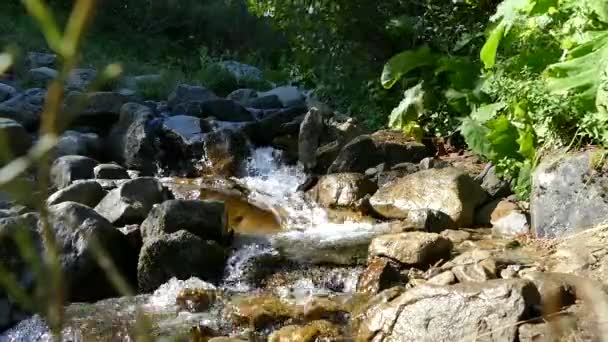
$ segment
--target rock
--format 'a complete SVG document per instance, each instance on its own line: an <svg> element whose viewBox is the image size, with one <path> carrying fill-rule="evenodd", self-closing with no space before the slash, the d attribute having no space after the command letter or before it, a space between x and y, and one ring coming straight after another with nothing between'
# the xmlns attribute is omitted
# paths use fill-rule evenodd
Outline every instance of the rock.
<svg viewBox="0 0 608 342"><path fill-rule="evenodd" d="M286 326L278 330L271 334L268 340L270 342L303 342L328 341L336 341L340 339L340 329L331 322L323 320L317 320L303 326L291 325Z"/></svg>
<svg viewBox="0 0 608 342"><path fill-rule="evenodd" d="M409 290L389 302L372 307L368 312L359 330L357 341L462 341L483 337L483 341L517 341L518 323L522 320L530 317L530 308L538 303L538 293L530 282L518 279L512 280L494 280L483 283L471 283L446 286L423 285Z"/></svg>
<svg viewBox="0 0 608 342"><path fill-rule="evenodd" d="M450 225L450 219L445 213L430 209L416 209L408 212L404 218L390 222L392 232L397 233L411 231L441 232Z"/></svg>
<svg viewBox="0 0 608 342"><path fill-rule="evenodd" d="M253 143L261 146L270 145L274 139L278 136L289 134L297 134L299 128L299 124L292 128L288 124L306 113L306 108L302 106L280 110L246 126L244 131Z"/></svg>
<svg viewBox="0 0 608 342"><path fill-rule="evenodd" d="M395 262L387 258L373 258L368 264L367 268L359 275L357 286L357 292L374 295L382 291L405 282L404 278L399 271L399 265Z"/></svg>
<svg viewBox="0 0 608 342"><path fill-rule="evenodd" d="M97 76L97 72L95 69L85 68L77 69L72 69L69 75L65 86L67 94L71 91L85 92L88 89L90 84L94 81Z"/></svg>
<svg viewBox="0 0 608 342"><path fill-rule="evenodd" d="M132 97L118 92L112 92L105 91L101 92L82 93L78 92L70 92L64 100L63 107L64 112L72 116L73 125L81 125L93 127L99 127L108 128L118 120L120 116L122 106L132 100Z"/></svg>
<svg viewBox="0 0 608 342"><path fill-rule="evenodd" d="M530 210L532 229L535 235L540 238L547 238L560 237L568 235L603 224L608 214L608 198L606 198L606 189L608 179L603 171L598 171L604 166L595 164L601 163L603 156L603 151L586 151L564 155L561 153L544 158L533 173L533 186L530 201Z"/></svg>
<svg viewBox="0 0 608 342"><path fill-rule="evenodd" d="M258 93L258 96L261 97L272 95L276 95L279 99L279 100L285 108L297 106L305 106L305 98L304 96L297 87L289 86L282 86L273 89L266 92Z"/></svg>
<svg viewBox="0 0 608 342"><path fill-rule="evenodd" d="M485 282L491 279L497 279L496 270L496 263L491 257L482 261L475 263L470 263L458 265L452 268L452 271L458 281L462 283L469 282Z"/></svg>
<svg viewBox="0 0 608 342"><path fill-rule="evenodd" d="M134 276L136 252L130 249L126 237L116 229L105 219L93 210L83 205L72 202L66 202L49 207L51 227L55 233L56 242L58 249L69 300L78 301L86 301L100 299L117 294L114 288L106 277L106 273L100 269L94 255L91 239L95 239L124 277L128 280Z"/></svg>
<svg viewBox="0 0 608 342"><path fill-rule="evenodd" d="M42 112L46 94L46 90L39 88L33 88L12 97L8 100L0 103L0 117L12 119L23 125L27 129L32 131L37 129L40 118Z"/></svg>
<svg viewBox="0 0 608 342"><path fill-rule="evenodd" d="M477 226L487 227L491 226L491 217L492 213L503 199L499 198L492 200L478 208L475 213L474 224Z"/></svg>
<svg viewBox="0 0 608 342"><path fill-rule="evenodd" d="M238 324L247 324L251 330L258 331L279 324L288 320L296 315L295 308L289 304L276 297L260 295L258 296L247 297L237 302L232 311L232 319Z"/></svg>
<svg viewBox="0 0 608 342"><path fill-rule="evenodd" d="M5 118L0 118L0 137L2 144L6 149L6 152L11 159L25 155L28 151L32 144L32 139L30 136L22 126L14 120ZM0 165L6 164L10 160L4 160L3 156L0 160Z"/></svg>
<svg viewBox="0 0 608 342"><path fill-rule="evenodd" d="M441 260L448 260L453 246L450 240L446 239L435 233L417 232L404 232L406 233L390 234L381 236L373 239L369 247L369 256L387 257L406 265L427 267Z"/></svg>
<svg viewBox="0 0 608 342"><path fill-rule="evenodd" d="M161 147L163 151L166 151L163 162L165 167L172 171L179 172L186 175L195 173L195 163L203 157L203 141L204 135L200 119L192 116L177 115L163 120L161 128L162 132Z"/></svg>
<svg viewBox="0 0 608 342"><path fill-rule="evenodd" d="M94 178L93 168L99 164L95 159L82 156L74 155L68 155L56 159L51 166L50 175L52 185L57 189L62 189L72 184L75 180L88 179Z"/></svg>
<svg viewBox="0 0 608 342"><path fill-rule="evenodd" d="M504 180L499 178L496 172L496 168L493 164L488 164L480 174L476 178L476 180L480 181L482 187L488 194L492 198L503 198L508 196L511 194L511 190L510 186L508 182Z"/></svg>
<svg viewBox="0 0 608 342"><path fill-rule="evenodd" d="M59 74L57 70L47 67L40 67L29 70L28 76L30 80L36 87L45 88L52 80L56 79Z"/></svg>
<svg viewBox="0 0 608 342"><path fill-rule="evenodd" d="M13 87L7 84L1 83L0 84L0 102L6 101L17 94L17 90Z"/></svg>
<svg viewBox="0 0 608 342"><path fill-rule="evenodd" d="M342 146L339 141L334 141L327 144L318 147L315 153L316 167L314 172L318 174L325 174L329 168L340 152Z"/></svg>
<svg viewBox="0 0 608 342"><path fill-rule="evenodd" d="M213 240L221 243L225 242L228 236L227 215L227 211L223 202L213 201L189 200L168 200L159 205L154 206L141 226L142 238L146 241L165 234L170 234L180 230L185 230L199 237L204 240Z"/></svg>
<svg viewBox="0 0 608 342"><path fill-rule="evenodd" d="M320 112L314 109L308 112L305 117L300 126L298 141L299 160L306 170L312 170L316 165L316 152L320 142L320 138L324 128L323 119Z"/></svg>
<svg viewBox="0 0 608 342"><path fill-rule="evenodd" d="M163 235L145 242L140 252L137 275L139 287L142 292L151 292L170 279L174 277L178 279L187 279L191 277L197 277L203 280L213 282L218 281L222 274L226 257L224 250L215 241L206 241L184 230L169 234Z"/></svg>
<svg viewBox="0 0 608 342"><path fill-rule="evenodd" d="M282 108L282 104L278 96L274 95L266 95L268 96L257 97L249 99L246 101L242 102L243 106L250 108L265 110L266 109L273 109Z"/></svg>
<svg viewBox="0 0 608 342"><path fill-rule="evenodd" d="M328 170L329 173L348 172L357 172L362 173L369 168L373 167L381 163L386 163L387 168L394 165L405 162L410 162L417 163L425 157L432 155L432 151L427 146L407 139L405 135L400 132L390 131L379 131L371 135L363 135L354 139L343 147L338 156Z"/></svg>
<svg viewBox="0 0 608 342"><path fill-rule="evenodd" d="M237 176L241 175L246 160L249 154L249 150L246 138L241 132L232 131L227 129L222 129L205 135L203 139L204 153L202 161L203 165L202 172L206 174L230 176Z"/></svg>
<svg viewBox="0 0 608 342"><path fill-rule="evenodd" d="M250 100L252 100L258 97L257 92L257 91L253 89L244 88L242 89L238 89L232 92L225 97L229 100L230 100L243 104L247 103Z"/></svg>
<svg viewBox="0 0 608 342"><path fill-rule="evenodd" d="M244 107L236 102L225 99L217 98L203 101L189 101L185 103L182 103L173 108L174 113L181 114L203 118L213 117L221 121L234 122L254 121L255 119L252 113Z"/></svg>
<svg viewBox="0 0 608 342"><path fill-rule="evenodd" d="M56 65L57 58L56 54L45 53L33 52L29 52L27 55L27 65L32 68L44 67L48 67L52 68Z"/></svg>
<svg viewBox="0 0 608 342"><path fill-rule="evenodd" d="M527 215L514 203L503 199L496 207L491 214L491 223L493 228L493 232L501 236L519 236L528 234L530 230L529 227L529 223Z"/></svg>
<svg viewBox="0 0 608 342"><path fill-rule="evenodd" d="M441 286L445 286L453 284L456 282L456 278L453 272L451 271L445 271L429 279L426 284Z"/></svg>
<svg viewBox="0 0 608 342"><path fill-rule="evenodd" d="M68 186L52 194L47 200L47 205L54 205L66 202L74 202L93 208L97 205L106 194L106 193L102 188L100 184L93 180L76 183Z"/></svg>
<svg viewBox="0 0 608 342"><path fill-rule="evenodd" d="M409 210L426 208L440 211L448 215L452 221L451 227L463 227L472 226L475 208L485 200L486 194L476 182L464 172L454 168L425 170L399 179L382 187L371 197L370 202L375 211L387 218L403 218Z"/></svg>
<svg viewBox="0 0 608 342"><path fill-rule="evenodd" d="M169 108L175 112L178 107L185 107L190 102L200 102L219 98L212 91L204 87L200 86L193 86L181 84L170 94L168 99L168 103ZM185 113L178 113L181 114L187 114Z"/></svg>
<svg viewBox="0 0 608 342"><path fill-rule="evenodd" d="M54 150L54 156L57 158L69 155L77 155L89 157L94 159L100 157L102 143L100 137L95 133L85 133L69 130L62 134Z"/></svg>
<svg viewBox="0 0 608 342"><path fill-rule="evenodd" d="M573 275L549 272L542 272L534 271L523 274L522 278L529 280L535 285L540 295L541 300L541 304L544 309L544 314L552 314L559 311L563 308L575 304L577 299L584 300L582 293L584 284L590 280ZM577 292L580 292L581 298L577 298Z"/></svg>
<svg viewBox="0 0 608 342"><path fill-rule="evenodd" d="M260 69L256 67L251 65L245 64L235 61L230 60L226 61L218 62L217 65L229 72L238 80L244 79L249 80L264 81L263 73Z"/></svg>
<svg viewBox="0 0 608 342"><path fill-rule="evenodd" d="M455 245L460 243L471 238L471 233L467 232L468 231L456 230L445 230L441 232L441 236L442 236L450 240Z"/></svg>
<svg viewBox="0 0 608 342"><path fill-rule="evenodd" d="M420 170L426 170L434 168L438 168L436 169L442 168L449 167L449 163L445 161L432 157L426 157L420 161L419 166Z"/></svg>
<svg viewBox="0 0 608 342"><path fill-rule="evenodd" d="M325 319L333 321L340 321L347 313L345 306L333 298L312 296L306 300L302 306L302 315L305 320L318 320Z"/></svg>
<svg viewBox="0 0 608 342"><path fill-rule="evenodd" d="M357 201L369 194L373 194L377 189L376 185L361 174L353 173L329 174L320 178L315 186L311 189L309 193L311 197L323 206L328 207L353 207Z"/></svg>
<svg viewBox="0 0 608 342"><path fill-rule="evenodd" d="M140 224L147 216L154 204L161 203L172 197L159 181L150 177L143 177L127 181L118 188L110 191L100 202L94 209L113 224L117 226L121 226L129 224Z"/></svg>
<svg viewBox="0 0 608 342"><path fill-rule="evenodd" d="M94 169L94 175L96 179L118 179L116 180L125 179L130 179L129 175L126 169L119 165L115 164L98 164Z"/></svg>
<svg viewBox="0 0 608 342"><path fill-rule="evenodd" d="M153 113L148 107L134 103L128 103L121 108L120 119L114 126L111 131L107 140L107 153L111 160L121 163L128 168L138 170L147 175L153 175L157 173L156 161L158 160L154 141L156 137L155 133L152 129L150 123L153 118Z"/></svg>
<svg viewBox="0 0 608 342"><path fill-rule="evenodd" d="M375 178L377 183L378 187L382 187L389 183L394 182L398 179L417 172L420 171L416 164L408 163L413 167L407 168L404 167L396 170L384 171L378 172ZM402 165L406 163L402 163L398 165Z"/></svg>

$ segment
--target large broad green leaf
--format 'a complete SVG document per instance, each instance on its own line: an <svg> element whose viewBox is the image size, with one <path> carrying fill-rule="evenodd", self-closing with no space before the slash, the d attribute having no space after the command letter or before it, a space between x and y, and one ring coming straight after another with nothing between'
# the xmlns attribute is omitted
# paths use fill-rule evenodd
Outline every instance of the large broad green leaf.
<svg viewBox="0 0 608 342"><path fill-rule="evenodd" d="M424 109L424 91L422 87L422 82L417 85L409 89L404 92L404 97L398 106L392 110L389 119L389 126L394 129L405 130L409 127L408 125L419 118Z"/></svg>
<svg viewBox="0 0 608 342"><path fill-rule="evenodd" d="M588 2L588 6L595 12L600 20L606 23L608 23L608 1L604 0L589 0Z"/></svg>
<svg viewBox="0 0 608 342"><path fill-rule="evenodd" d="M493 155L489 157L492 161L498 158L508 157L517 159L519 157L518 153L519 147L517 140L519 137L519 133L516 127L514 126L506 115L501 115L485 124L490 130L486 138L491 143Z"/></svg>
<svg viewBox="0 0 608 342"><path fill-rule="evenodd" d="M568 60L550 65L546 68L547 82L548 88L555 93L574 92L580 98L587 101L594 102L596 99L601 77L608 62L608 31L605 31L600 34L596 35L592 40L579 46L570 52Z"/></svg>
<svg viewBox="0 0 608 342"><path fill-rule="evenodd" d="M433 65L436 59L431 52L428 46L425 45L415 50L408 50L400 53L392 57L385 65L381 77L382 86L387 89L391 88L402 76L420 67L425 66Z"/></svg>
<svg viewBox="0 0 608 342"><path fill-rule="evenodd" d="M483 46L480 52L480 58L483 63L485 68L488 69L492 68L495 64L498 47L505 33L506 27L502 22L496 27L492 30L487 40Z"/></svg>
<svg viewBox="0 0 608 342"><path fill-rule="evenodd" d="M471 150L475 153L485 157L489 158L494 155L491 143L488 141L487 136L489 133L489 129L482 124L468 117L467 117L462 120L460 127L461 134L464 138L466 143Z"/></svg>
<svg viewBox="0 0 608 342"><path fill-rule="evenodd" d="M496 117L499 112L506 107L506 103L502 102L496 102L498 103L487 104L479 107L474 110L471 114L471 118L481 123L484 123Z"/></svg>
<svg viewBox="0 0 608 342"><path fill-rule="evenodd" d="M518 152L526 159L533 160L535 156L535 137L534 130L532 126L528 125L525 129L519 131L519 137L516 142L519 144L519 148Z"/></svg>

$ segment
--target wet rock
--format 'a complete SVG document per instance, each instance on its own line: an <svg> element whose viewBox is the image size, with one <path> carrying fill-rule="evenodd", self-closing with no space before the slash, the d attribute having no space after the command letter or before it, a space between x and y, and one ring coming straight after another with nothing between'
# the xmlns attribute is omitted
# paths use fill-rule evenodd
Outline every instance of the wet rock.
<svg viewBox="0 0 608 342"><path fill-rule="evenodd" d="M373 258L369 263L366 269L360 274L357 285L357 292L374 295L384 290L400 284L405 283L405 280L399 271L399 265L387 258Z"/></svg>
<svg viewBox="0 0 608 342"><path fill-rule="evenodd" d="M94 169L94 175L96 179L130 179L129 175L126 169L119 165L115 164L98 164Z"/></svg>
<svg viewBox="0 0 608 342"><path fill-rule="evenodd" d="M289 86L281 86L265 92L258 93L259 97L274 95L278 97L283 107L288 108L288 107L303 106L305 105L305 98L304 96L297 87Z"/></svg>
<svg viewBox="0 0 608 342"><path fill-rule="evenodd" d="M425 170L399 179L382 187L371 197L370 202L375 211L386 218L403 218L409 210L426 208L440 211L448 215L452 221L451 227L463 227L472 226L475 208L485 200L485 193L475 181L465 173L455 168Z"/></svg>
<svg viewBox="0 0 608 342"><path fill-rule="evenodd" d="M6 152L9 153L11 158L22 156L27 153L32 144L32 139L23 127L14 120L5 118L0 118L0 136L3 140L2 144L6 148ZM8 160L0 160L0 166L10 161Z"/></svg>
<svg viewBox="0 0 608 342"><path fill-rule="evenodd" d="M605 219L608 215L608 201L606 197L606 186L608 186L608 179L602 169L603 151L586 151L566 155L558 154L544 158L533 173L533 187L530 200L530 212L533 232L537 237L548 238L566 236L605 223Z"/></svg>
<svg viewBox="0 0 608 342"><path fill-rule="evenodd" d="M54 205L66 202L74 202L93 208L97 205L106 194L101 185L97 182L92 180L93 181L86 181L75 183L56 192L49 197L47 201L47 205Z"/></svg>
<svg viewBox="0 0 608 342"><path fill-rule="evenodd" d="M159 181L150 177L142 177L125 182L120 187L109 192L94 209L113 224L119 226L130 224L140 224L148 215L154 204L159 204L171 198L171 194L167 191Z"/></svg>
<svg viewBox="0 0 608 342"><path fill-rule="evenodd" d="M284 109L273 113L264 117L258 121L249 124L245 127L244 131L254 144L262 146L269 145L272 143L273 139L279 136L289 134L296 134L298 133L300 122L291 126L289 124L297 118L305 114L307 109L303 106Z"/></svg>
<svg viewBox="0 0 608 342"><path fill-rule="evenodd" d="M258 97L257 91L253 89L245 88L241 89L238 89L232 92L225 97L229 100L230 100L243 104Z"/></svg>
<svg viewBox="0 0 608 342"><path fill-rule="evenodd" d="M323 341L327 340L330 341L339 340L340 336L340 330L337 326L330 322L322 320L318 320L303 326L291 325L286 326L273 333L269 338L268 342L306 342Z"/></svg>
<svg viewBox="0 0 608 342"><path fill-rule="evenodd" d="M248 325L250 329L257 331L285 322L297 315L295 308L291 305L283 302L280 298L262 295L245 298L234 304L232 315L233 320L238 324Z"/></svg>
<svg viewBox="0 0 608 342"><path fill-rule="evenodd" d="M220 121L235 122L253 121L255 119L250 111L238 103L231 100L217 98L203 101L193 101L193 100L180 104L173 108L173 111L178 114L183 114L203 118L213 117Z"/></svg>
<svg viewBox="0 0 608 342"><path fill-rule="evenodd" d="M458 281L462 283L469 282L484 282L493 279L497 279L496 270L496 264L494 260L489 258L482 261L475 263L470 263L458 265L452 268L452 271Z"/></svg>
<svg viewBox="0 0 608 342"><path fill-rule="evenodd" d="M6 101L0 103L0 117L12 119L24 126L29 131L33 131L37 129L40 118L42 112L46 94L46 90L39 88L32 88L12 97Z"/></svg>
<svg viewBox="0 0 608 342"><path fill-rule="evenodd" d="M28 75L29 80L31 81L33 85L37 87L44 88L53 80L59 75L58 71L54 69L47 67L40 67L29 70Z"/></svg>
<svg viewBox="0 0 608 342"><path fill-rule="evenodd" d="M101 140L96 133L85 133L69 130L62 134L54 150L54 156L57 158L69 155L78 155L93 158L99 158L102 144Z"/></svg>
<svg viewBox="0 0 608 342"><path fill-rule="evenodd" d="M493 232L501 236L519 236L529 234L529 224L527 215L521 210L517 204L506 200L503 200L497 204L496 208L492 211L491 218L491 223L493 228Z"/></svg>
<svg viewBox="0 0 608 342"><path fill-rule="evenodd" d="M357 341L461 341L474 337L484 336L485 341L515 341L517 337L517 323L521 320L529 317L530 308L538 303L538 294L531 282L519 280L495 280L482 283L471 283L440 287L431 285L424 285L411 289L390 301L369 310L367 318L362 324L357 337ZM504 329L495 329L500 326Z"/></svg>
<svg viewBox="0 0 608 342"><path fill-rule="evenodd" d="M71 116L73 121L72 125L81 125L100 128L104 131L110 128L112 124L119 120L122 106L132 100L132 97L118 92L105 92L93 92L89 93L71 92L65 97L63 105L63 111Z"/></svg>
<svg viewBox="0 0 608 342"><path fill-rule="evenodd" d="M377 189L376 185L363 175L355 173L339 173L322 176L317 183L309 193L311 197L323 206L328 207L353 207L357 201L369 194L373 194Z"/></svg>
<svg viewBox="0 0 608 342"><path fill-rule="evenodd" d="M427 284L441 286L445 286L453 284L456 282L456 278L453 272L451 271L445 271L431 278L427 281Z"/></svg>
<svg viewBox="0 0 608 342"><path fill-rule="evenodd" d="M306 170L312 170L316 165L316 152L319 145L324 126L321 114L318 110L312 108L306 115L300 126L298 141L298 152L299 160Z"/></svg>
<svg viewBox="0 0 608 342"><path fill-rule="evenodd" d="M221 243L226 241L228 236L227 217L227 211L223 202L215 201L185 200L168 200L159 205L154 206L141 226L142 238L146 241L165 234L170 234L180 230L185 230L205 240L213 240Z"/></svg>
<svg viewBox="0 0 608 342"><path fill-rule="evenodd" d="M238 176L242 174L244 163L249 155L249 150L246 138L241 132L232 131L227 129L222 129L205 135L203 139L204 150L202 172L208 174L227 176Z"/></svg>
<svg viewBox="0 0 608 342"><path fill-rule="evenodd" d="M128 168L141 171L146 175L154 175L157 171L156 161L158 160L155 145L155 134L151 127L150 123L153 118L153 113L148 107L134 103L127 103L121 109L119 122L115 124L111 131L107 140L107 148L106 152L111 160L121 163Z"/></svg>
<svg viewBox="0 0 608 342"><path fill-rule="evenodd" d="M6 101L17 94L17 90L12 86L8 85L9 84L0 83L0 102Z"/></svg>
<svg viewBox="0 0 608 342"><path fill-rule="evenodd" d="M99 164L95 159L82 156L74 155L59 157L52 164L50 172L51 182L56 189L62 189L72 184L75 180L88 179L94 178L93 168Z"/></svg>
<svg viewBox="0 0 608 342"><path fill-rule="evenodd" d="M363 135L354 139L343 147L335 161L333 162L328 171L329 173L346 172L356 172L363 173L367 169L375 166L381 163L386 163L387 168L394 165L405 162L411 162L416 163L426 157L431 155L432 151L425 145L409 140L401 132L389 131L379 131L371 135Z"/></svg>
<svg viewBox="0 0 608 342"><path fill-rule="evenodd" d="M97 72L95 69L87 68L82 68L80 69L72 69L67 79L65 87L67 92L73 91L77 91L82 92L88 89L90 84L94 81L97 76Z"/></svg>
<svg viewBox="0 0 608 342"><path fill-rule="evenodd" d="M217 95L210 90L204 87L200 86L193 86L182 84L181 83L169 96L167 105L173 110L175 114L186 114L185 112L179 113L175 110L179 107L185 107L189 102L194 101L204 101L208 100L217 99Z"/></svg>
<svg viewBox="0 0 608 342"><path fill-rule="evenodd" d="M84 301L100 299L116 294L114 288L106 277L106 273L100 269L94 256L92 238L99 245L112 260L115 265L127 280L131 279L135 272L136 251L131 250L125 236L112 226L113 225L92 209L80 204L72 202L66 202L49 207L51 227L55 233L56 242L59 252L60 260L67 286L68 299L76 301Z"/></svg>
<svg viewBox="0 0 608 342"><path fill-rule="evenodd" d="M242 103L245 107L265 110L266 109L274 109L283 107L281 102L278 96L274 95L269 95L260 97L251 98L246 101Z"/></svg>
<svg viewBox="0 0 608 342"><path fill-rule="evenodd" d="M313 296L306 301L302 306L302 315L305 320L315 320L326 319L332 321L342 321L347 313L346 307L341 303L334 299L326 297L321 297Z"/></svg>
<svg viewBox="0 0 608 342"><path fill-rule="evenodd" d="M52 68L56 65L57 58L56 54L43 53L37 52L28 52L26 61L28 66L32 68L44 67L48 67Z"/></svg>
<svg viewBox="0 0 608 342"><path fill-rule="evenodd" d="M482 187L488 194L492 198L503 198L509 196L511 193L511 189L509 183L498 176L496 172L496 165L488 164L480 174L476 178L476 180L480 181Z"/></svg>
<svg viewBox="0 0 608 342"><path fill-rule="evenodd" d="M447 260L453 247L451 241L442 237L438 234L434 233L416 232L404 232L406 233L390 234L381 236L373 239L369 247L369 256L387 257L406 265L412 265L426 267L431 265L440 260Z"/></svg>
<svg viewBox="0 0 608 342"><path fill-rule="evenodd" d="M216 242L203 240L197 236L183 230L170 234L162 235L145 242L141 250L137 270L137 277L140 290L144 292L151 292L173 277L180 279L187 279L194 276L207 281L214 282L218 281L222 274L226 257L225 252Z"/></svg>
<svg viewBox="0 0 608 342"><path fill-rule="evenodd" d="M216 302L217 298L217 290L213 289L203 288L183 288L177 295L176 299L176 303L182 310L186 310L190 312L202 312L207 310Z"/></svg>

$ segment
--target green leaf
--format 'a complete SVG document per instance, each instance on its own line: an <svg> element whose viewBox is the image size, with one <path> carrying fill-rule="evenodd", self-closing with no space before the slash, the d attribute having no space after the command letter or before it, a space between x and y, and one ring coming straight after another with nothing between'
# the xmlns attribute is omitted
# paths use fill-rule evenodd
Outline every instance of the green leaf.
<svg viewBox="0 0 608 342"><path fill-rule="evenodd" d="M494 118L498 113L500 111L506 107L506 103L502 102L496 102L498 103L487 104L479 107L474 110L471 114L471 118L481 123L484 123Z"/></svg>
<svg viewBox="0 0 608 342"><path fill-rule="evenodd" d="M22 2L31 16L34 17L40 26L43 34L50 48L59 53L62 53L61 44L62 36L58 25L50 9L46 3L40 0L22 0Z"/></svg>
<svg viewBox="0 0 608 342"><path fill-rule="evenodd" d="M480 52L480 58L483 63L485 68L488 69L492 68L495 64L498 47L505 33L506 29L506 26L502 21L498 26L493 29L485 43L482 48Z"/></svg>
<svg viewBox="0 0 608 342"><path fill-rule="evenodd" d="M464 138L466 143L471 150L475 153L485 157L489 158L494 155L492 147L486 136L489 134L489 129L482 124L468 117L467 117L462 120L460 127L461 134Z"/></svg>
<svg viewBox="0 0 608 342"><path fill-rule="evenodd" d="M404 51L392 57L385 65L381 77L381 83L384 88L389 89L404 75L420 67L433 65L435 61L435 58L427 45L424 45L417 49Z"/></svg>
<svg viewBox="0 0 608 342"><path fill-rule="evenodd" d="M534 130L532 126L528 125L525 130L519 130L519 137L516 142L519 144L519 148L518 152L526 159L533 160L535 156L535 137Z"/></svg>
<svg viewBox="0 0 608 342"><path fill-rule="evenodd" d="M608 23L608 2L605 0L589 0L588 2L588 6L595 12L600 20L605 23Z"/></svg>
<svg viewBox="0 0 608 342"><path fill-rule="evenodd" d="M525 200L529 198L532 186L532 180L531 182L533 167L533 161L528 159L523 162L520 166L517 178L513 187L514 191L518 198Z"/></svg>
<svg viewBox="0 0 608 342"><path fill-rule="evenodd" d="M499 157L519 158L518 154L519 146L517 140L519 137L519 133L516 127L514 126L506 115L502 115L488 122L487 125L490 131L486 138L492 146L492 150L493 154L489 158L493 160Z"/></svg>
<svg viewBox="0 0 608 342"><path fill-rule="evenodd" d="M422 87L423 83L422 82L417 85L409 89L404 92L404 97L398 106L392 110L389 119L389 126L394 129L404 130L410 122L417 120L424 109L424 91Z"/></svg>

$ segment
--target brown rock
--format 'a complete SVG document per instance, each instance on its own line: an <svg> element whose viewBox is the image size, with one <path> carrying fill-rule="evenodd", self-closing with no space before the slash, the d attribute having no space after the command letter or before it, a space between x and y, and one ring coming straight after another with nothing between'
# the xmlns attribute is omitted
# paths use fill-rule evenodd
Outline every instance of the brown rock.
<svg viewBox="0 0 608 342"><path fill-rule="evenodd" d="M373 258L367 267L359 277L357 285L357 292L374 295L381 291L402 283L404 280L395 262L391 262L389 258Z"/></svg>
<svg viewBox="0 0 608 342"><path fill-rule="evenodd" d="M369 247L369 255L374 256L387 257L406 265L428 266L440 260L448 260L453 246L450 240L446 239L435 233L417 232L407 232L404 233L384 235L373 239Z"/></svg>

